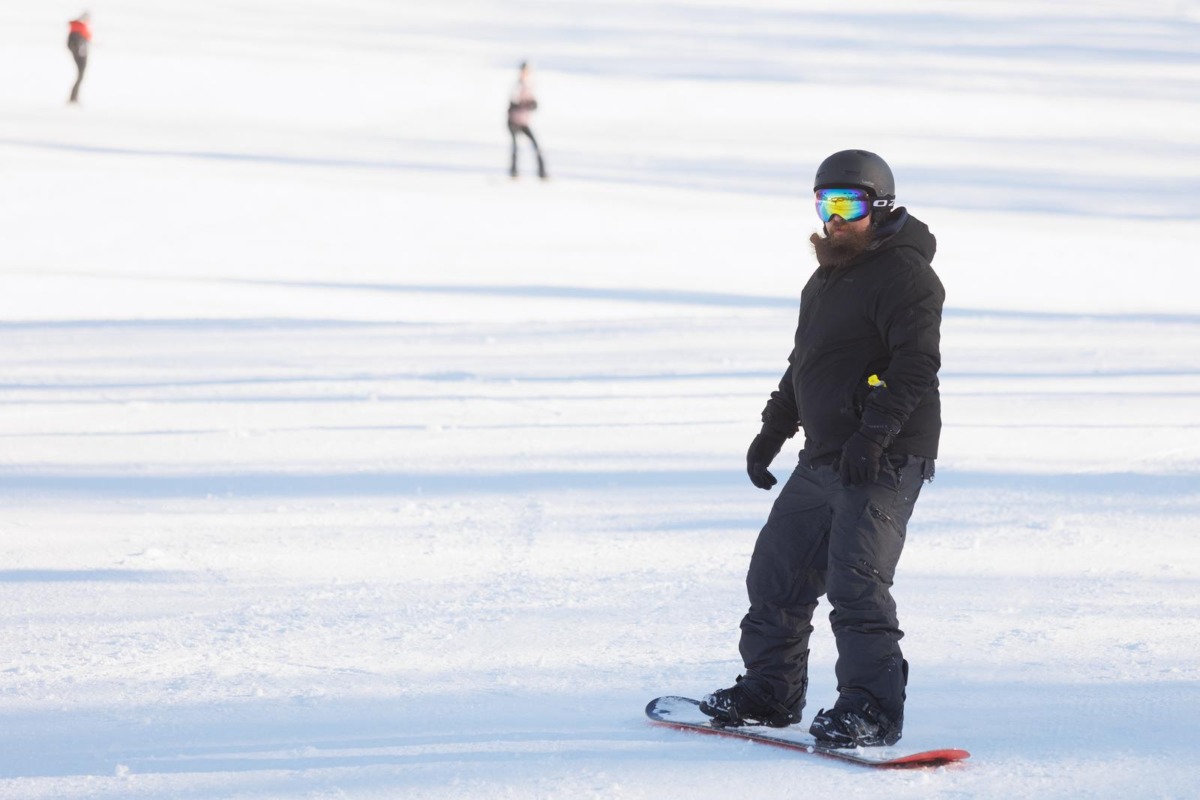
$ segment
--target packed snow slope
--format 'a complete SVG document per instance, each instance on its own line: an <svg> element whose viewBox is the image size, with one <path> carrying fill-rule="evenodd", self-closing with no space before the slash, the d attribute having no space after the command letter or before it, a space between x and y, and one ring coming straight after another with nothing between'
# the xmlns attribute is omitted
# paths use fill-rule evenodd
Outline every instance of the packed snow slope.
<svg viewBox="0 0 1200 800"><path fill-rule="evenodd" d="M0 3L0 505L0 797L23 798L1197 797L1200 706L1200 204L1200 5L1188 0L793 2L238 0L104 0L91 5L95 41L78 108L66 104L75 69L63 44L76 2ZM799 291L812 269L810 176L823 156L850 146L876 150L894 165L901 201L939 237L936 266L945 284L942 459L915 512L896 586L911 673L904 745L968 748L967 764L933 771L878 773L781 751L654 728L641 715L651 696L705 693L734 679L747 558L773 498L745 479L743 455L788 355ZM552 177L507 176L506 96L522 59L533 62L541 106L534 122ZM834 701L833 647L820 610L808 713ZM798 448L790 445L774 467L785 478Z"/></svg>

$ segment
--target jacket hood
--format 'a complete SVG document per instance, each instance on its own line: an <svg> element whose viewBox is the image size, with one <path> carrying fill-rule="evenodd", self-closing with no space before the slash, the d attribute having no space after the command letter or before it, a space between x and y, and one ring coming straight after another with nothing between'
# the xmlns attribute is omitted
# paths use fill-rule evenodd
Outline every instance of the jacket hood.
<svg viewBox="0 0 1200 800"><path fill-rule="evenodd" d="M884 250L905 247L916 250L927 262L932 262L936 251L936 239L926 224L915 218L904 207L897 207L877 229L876 240L869 249L869 252L878 252Z"/></svg>

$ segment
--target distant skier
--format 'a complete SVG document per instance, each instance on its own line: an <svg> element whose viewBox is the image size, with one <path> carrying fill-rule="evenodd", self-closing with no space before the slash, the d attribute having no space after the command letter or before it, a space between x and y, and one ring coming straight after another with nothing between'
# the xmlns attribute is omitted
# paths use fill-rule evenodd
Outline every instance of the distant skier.
<svg viewBox="0 0 1200 800"><path fill-rule="evenodd" d="M73 56L78 72L77 78L71 93L69 102L77 104L81 83L83 79L88 57L88 51L92 36L89 25L90 14L85 11L76 19L70 21L67 46Z"/></svg>
<svg viewBox="0 0 1200 800"><path fill-rule="evenodd" d="M910 518L924 480L932 480L941 427L938 382L943 287L930 265L937 243L926 225L895 205L894 179L889 166L875 153L852 149L830 155L817 169L814 188L822 230L811 237L819 266L802 291L797 328L787 370L762 412L763 427L747 451L747 472L754 485L767 491L777 482L767 467L802 425L806 439L796 468L777 498L756 542L746 581L751 606L741 623L740 651L746 671L732 687L710 693L699 706L704 713L728 725L751 723L782 727L800 722L808 684L808 646L817 599L826 594L838 653L836 672L839 695L832 709L819 711L809 730L817 740L838 747L892 745L901 738L908 667L898 644L902 636L890 591Z"/></svg>
<svg viewBox="0 0 1200 800"><path fill-rule="evenodd" d="M528 137L533 146L538 165L538 176L543 179L548 178L543 157L538 144L530 127L531 118L538 105L532 86L531 70L527 62L521 64L518 80L510 96L508 111L508 128L512 141L512 150L510 174L514 178L518 178L518 148L517 137L519 133Z"/></svg>

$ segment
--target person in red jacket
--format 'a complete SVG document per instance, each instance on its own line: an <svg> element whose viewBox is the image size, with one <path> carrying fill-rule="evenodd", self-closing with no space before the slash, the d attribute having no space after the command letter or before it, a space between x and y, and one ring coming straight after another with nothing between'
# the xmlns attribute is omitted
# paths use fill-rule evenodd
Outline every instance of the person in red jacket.
<svg viewBox="0 0 1200 800"><path fill-rule="evenodd" d="M67 46L73 56L78 72L78 76L71 93L69 102L77 103L80 88L87 62L88 51L92 36L88 22L90 18L89 13L85 11L76 19L70 21L69 26L70 31L67 42Z"/></svg>
<svg viewBox="0 0 1200 800"><path fill-rule="evenodd" d="M508 128L512 142L510 176L514 179L518 177L517 159L518 155L518 147L517 138L518 134L524 134L532 144L537 161L539 178L548 178L544 159L537 141L530 127L533 112L539 107L533 90L530 65L526 62L521 64L518 80L511 93L508 111Z"/></svg>

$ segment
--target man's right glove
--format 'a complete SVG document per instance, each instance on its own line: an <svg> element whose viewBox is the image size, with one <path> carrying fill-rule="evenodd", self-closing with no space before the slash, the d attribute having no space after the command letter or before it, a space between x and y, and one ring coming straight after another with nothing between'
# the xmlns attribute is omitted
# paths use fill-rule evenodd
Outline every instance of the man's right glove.
<svg viewBox="0 0 1200 800"><path fill-rule="evenodd" d="M768 490L776 484L778 480L767 470L772 461L779 453L787 437L764 426L763 432L759 433L752 442L747 453L747 471L751 481L758 488Z"/></svg>

